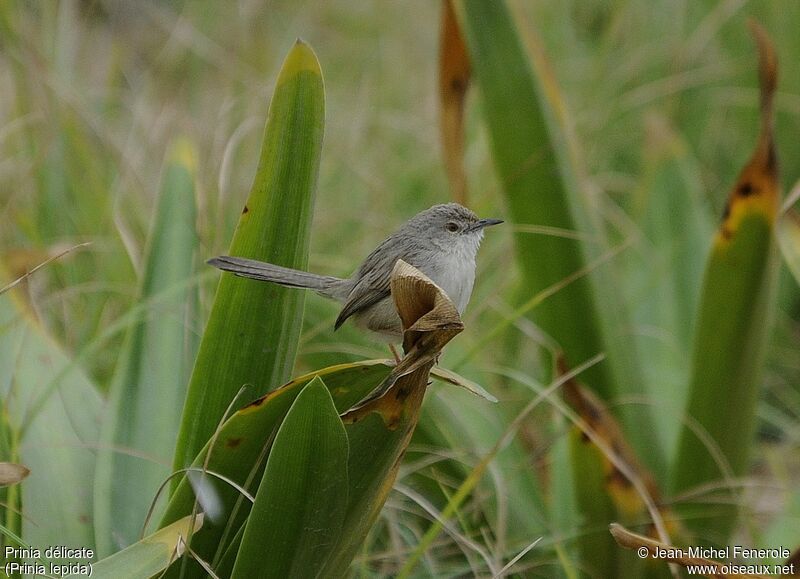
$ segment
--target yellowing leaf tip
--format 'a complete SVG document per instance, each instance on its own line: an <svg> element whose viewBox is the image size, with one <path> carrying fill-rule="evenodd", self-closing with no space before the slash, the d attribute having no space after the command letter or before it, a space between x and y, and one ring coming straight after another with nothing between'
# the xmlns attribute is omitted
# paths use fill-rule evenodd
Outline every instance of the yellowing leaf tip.
<svg viewBox="0 0 800 579"><path fill-rule="evenodd" d="M178 137L173 142L170 148L168 157L170 163L180 165L184 167L191 173L195 173L197 166L197 152L192 142L186 137Z"/></svg>
<svg viewBox="0 0 800 579"><path fill-rule="evenodd" d="M283 83L293 78L300 73L306 71L321 76L321 68L316 55L310 45L298 38L284 61L278 78L277 85L279 86Z"/></svg>
<svg viewBox="0 0 800 579"><path fill-rule="evenodd" d="M750 20L749 25L757 44L759 68L761 130L757 146L749 162L742 171L730 195L716 239L717 246L726 246L733 237L745 217L754 214L760 214L772 225L777 214L780 195L777 156L773 134L774 125L773 100L777 85L778 67L777 58L773 43L764 29L756 21Z"/></svg>

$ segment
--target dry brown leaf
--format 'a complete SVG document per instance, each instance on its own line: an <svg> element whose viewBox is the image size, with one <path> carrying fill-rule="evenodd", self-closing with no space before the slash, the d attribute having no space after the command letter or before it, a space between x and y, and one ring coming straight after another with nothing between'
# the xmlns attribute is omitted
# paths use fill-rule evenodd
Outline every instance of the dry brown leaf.
<svg viewBox="0 0 800 579"><path fill-rule="evenodd" d="M14 463L4 462L0 462L0 487L3 487L17 484L26 478L30 473L29 469L23 465Z"/></svg>
<svg viewBox="0 0 800 579"><path fill-rule="evenodd" d="M609 527L609 531L620 546L627 549L635 550L646 549L646 556L665 562L675 563L685 567L690 566L707 566L715 568L715 572L704 575L708 577L723 579L765 579L766 575L744 574L727 574L722 572L723 563L704 558L681 555L679 553L686 550L631 532L617 523L612 523ZM641 552L640 557L644 558Z"/></svg>
<svg viewBox="0 0 800 579"><path fill-rule="evenodd" d="M464 164L464 117L465 101L471 75L469 58L466 45L459 27L452 0L443 0L440 39L439 82L440 108L440 131L446 172L450 183L452 196L457 203L466 204L467 198L467 188Z"/></svg>
<svg viewBox="0 0 800 579"><path fill-rule="evenodd" d="M344 422L354 422L375 411L381 414L388 425L393 426L404 412L417 412L428 384L430 371L445 344L463 330L463 324L456 308L443 291L420 271L399 259L393 269L391 279L391 292L404 329L403 347L405 354L401 361L393 368L389 375L368 398L342 416Z"/></svg>

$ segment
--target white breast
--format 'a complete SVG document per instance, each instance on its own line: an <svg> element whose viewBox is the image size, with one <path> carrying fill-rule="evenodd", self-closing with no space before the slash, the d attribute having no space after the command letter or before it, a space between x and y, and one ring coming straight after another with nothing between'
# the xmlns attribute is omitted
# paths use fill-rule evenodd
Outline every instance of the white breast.
<svg viewBox="0 0 800 579"><path fill-rule="evenodd" d="M465 310L471 295L474 282L476 266L474 257L452 253L441 255L437 262L436 266L425 272L448 296L462 315Z"/></svg>

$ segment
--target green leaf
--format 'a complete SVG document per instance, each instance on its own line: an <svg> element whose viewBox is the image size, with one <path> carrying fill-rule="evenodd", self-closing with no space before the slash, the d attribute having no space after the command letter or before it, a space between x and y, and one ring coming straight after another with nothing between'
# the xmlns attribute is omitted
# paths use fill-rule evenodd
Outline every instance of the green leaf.
<svg viewBox="0 0 800 579"><path fill-rule="evenodd" d="M264 467L263 456L264 445L275 433L296 398L306 385L316 377L320 377L330 392L338 413L343 413L365 397L388 376L394 363L380 359L331 366L296 378L282 387L251 403L233 414L220 429L215 438L215 443L208 459L207 470L221 475L243 486L260 463L261 471L255 471L259 476ZM194 493L189 480L183 480L171 498L161 524L168 524L191 512L194 501ZM227 484L209 479L208 486L219 500L223 512L230 512L239 496L238 492ZM437 369L431 372L431 377L449 384L465 380L453 372ZM210 444L192 462L197 469L203 466ZM221 531L211 521L207 521L201 537ZM211 543L217 545L220 535L215 534ZM253 492L255 487L246 487Z"/></svg>
<svg viewBox="0 0 800 579"><path fill-rule="evenodd" d="M464 0L463 5L463 24L474 70L479 84L484 114L491 139L494 164L502 183L514 223L544 225L571 231L577 230L568 190L575 181L564 167L564 144L552 118L551 105L542 94L542 80L532 70L505 2L484 2L480 0ZM534 317L544 330L555 338L573 361L582 361L604 350L598 330L594 301L587 279L583 278L575 281L552 296L536 312ZM533 295L566 278L586 266L579 242L573 239L544 235L517 234L514 241L527 292ZM607 376L602 383L607 388Z"/></svg>
<svg viewBox="0 0 800 579"><path fill-rule="evenodd" d="M243 385L251 385L251 394L260 395L288 380L293 365L302 323L304 292L224 274L220 282L189 385L174 461L176 470L189 465L208 441L235 395ZM229 249L230 254L301 269L306 266L314 196L319 165L324 119L324 89L319 63L310 47L299 40L287 56L277 80L265 130L260 160L253 185Z"/></svg>
<svg viewBox="0 0 800 579"><path fill-rule="evenodd" d="M257 495L245 528L232 577L316 577L336 546L341 533L348 493L347 472L348 442L344 427L332 400L321 379L317 377L308 384L297 397L277 433ZM264 545L269 545L268 557L264 558Z"/></svg>
<svg viewBox="0 0 800 579"><path fill-rule="evenodd" d="M786 481L786 493L781 493L782 505L781 512L770 522L763 535L761 544L768 545L778 545L788 547L795 552L798 546L797 525L800 520L800 491L790 481ZM771 563L783 564L783 558L776 558Z"/></svg>
<svg viewBox="0 0 800 579"><path fill-rule="evenodd" d="M715 236L704 279L694 343L687 417L679 440L677 460L673 473L673 491L677 493L690 491L705 484L717 486L722 496L701 497L692 504L681 505L687 523L700 538L712 538L724 544L735 520L737 499L734 478L744 475L748 470L756 419L756 407L766 343L774 311L776 277L778 272L773 236L779 201L779 183L772 131L772 101L776 80L776 56L769 40L760 28L754 27L760 53L762 131L755 153L742 171L730 195L723 219Z"/></svg>
<svg viewBox="0 0 800 579"><path fill-rule="evenodd" d="M661 116L653 114L648 117L648 136L642 183L639 191L634 193L634 215L648 243L637 244L636 251L627 252L623 257L626 268L626 282L634 325L645 330L636 331L638 349L648 388L646 394L653 407L663 410L653 413L653 419L668 458L674 457L681 426L679 418L687 401L688 368L685 361L691 354L691 340L707 253L708 240L714 228L696 160L691 156L689 147Z"/></svg>
<svg viewBox="0 0 800 579"><path fill-rule="evenodd" d="M348 502L345 517L342 524L341 538L332 557L328 561L320 577L340 577L345 575L353 558L362 547L364 539L378 516L393 486L399 465L416 422L412 415L406 412L396 428L390 428L378 413L372 412L356 423L345 425L350 446L348 469Z"/></svg>
<svg viewBox="0 0 800 579"><path fill-rule="evenodd" d="M203 521L202 514L195 517L186 517L144 538L132 545L104 559L92 564L92 572L91 576L97 579L140 578L152 577L162 572L183 550L183 545L189 535L201 528ZM77 574L65 576L71 578L83 577L87 574Z"/></svg>
<svg viewBox="0 0 800 579"><path fill-rule="evenodd" d="M145 516L160 485L170 473L169 464L174 453L180 418L180 412L196 349L196 339L186 323L192 319L196 301L193 286L186 283L192 274L197 238L195 230L196 211L194 192L195 154L188 142L178 141L167 164L146 254L140 297L142 302L178 286L183 287L146 311L142 319L130 327L112 383L95 483L95 527L99 554L109 554L136 541L141 533Z"/></svg>
<svg viewBox="0 0 800 579"><path fill-rule="evenodd" d="M57 545L94 548L92 490L102 408L102 401L94 385L83 372L42 330L23 308L13 302L14 291L0 295L0 366L8 380L0 393L4 400L12 457L30 470L31 476L12 488L22 496L21 536L34 548ZM53 376L61 376L54 389L50 387ZM5 525L12 531L18 532L17 523Z"/></svg>
<svg viewBox="0 0 800 579"><path fill-rule="evenodd" d="M209 443L192 464L200 470L207 460L207 470L220 475L243 487L250 494L256 493L266 462L265 451L298 395L315 377L320 377L330 391L338 413L343 412L365 397L389 374L390 368L381 360L331 366L297 378L291 382L242 408L227 420L216 435L213 447ZM250 503L243 500L239 492L228 484L214 477L194 477L183 479L170 500L161 524L163 526L191 513L195 502L195 488L200 487L204 494L213 498L218 514L206 521L203 531L193 538L192 547L199 555L213 564L219 560L229 546L232 536L242 524L249 511Z"/></svg>
<svg viewBox="0 0 800 579"><path fill-rule="evenodd" d="M746 474L755 428L756 406L767 335L773 317L775 274L777 270L771 241L772 225L763 215L749 215L743 219L733 240L725 247L715 246L709 261L704 283L691 367L690 396L687 412L689 418L702 428L699 437L695 427L685 426L680 437L673 482L675 492L687 491L705 483L719 483L724 494L735 494L733 477ZM708 509L686 507L684 513L693 515L688 521L701 536L711 534L723 541L733 524L731 509L712 499Z"/></svg>
<svg viewBox="0 0 800 579"><path fill-rule="evenodd" d="M594 527L593 522L600 521L612 522L617 520L618 515L607 489L606 476L603 467L603 458L599 450L575 427L571 427L569 434L569 445L573 459L575 484L574 488L575 496L586 518L587 527L578 543L584 565L592 565L587 571L598 577L612 577L617 575L618 563L618 551L613 541L609 541L605 527L600 525Z"/></svg>
<svg viewBox="0 0 800 579"><path fill-rule="evenodd" d="M642 378L633 341L627 329L626 311L613 290L617 282L602 266L609 257L603 224L598 222L598 201L583 193L576 143L567 126L566 109L544 55L529 27L525 29L531 61L504 1L465 0L460 4L462 21L475 75L479 84L495 165L515 225L534 226L566 231L568 235L534 235L519 229L515 237L516 256L522 270L525 304L518 312L528 314L561 348L569 364L576 365L600 353L607 354L607 361L588 370L585 379L607 400L623 394L640 394ZM663 457L646 409L625 407L625 423L640 432L636 445L646 453L655 470L663 469ZM543 302L542 294L552 292Z"/></svg>

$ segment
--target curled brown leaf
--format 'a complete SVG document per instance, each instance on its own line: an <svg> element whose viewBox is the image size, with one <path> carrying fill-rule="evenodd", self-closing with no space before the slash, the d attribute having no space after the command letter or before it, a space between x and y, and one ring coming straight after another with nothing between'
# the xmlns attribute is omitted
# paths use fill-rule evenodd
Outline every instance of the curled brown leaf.
<svg viewBox="0 0 800 579"><path fill-rule="evenodd" d="M403 412L417 412L427 386L430 372L442 349L452 338L463 330L463 324L455 306L443 291L420 271L402 260L398 260L393 269L391 279L391 292L404 330L403 347L406 354L374 392L358 405L342 416L344 422L355 422L370 412L378 411L389 425L395 424Z"/></svg>
<svg viewBox="0 0 800 579"><path fill-rule="evenodd" d="M30 474L30 470L23 465L9 462L0 462L0 487L3 487L17 484L26 478Z"/></svg>

